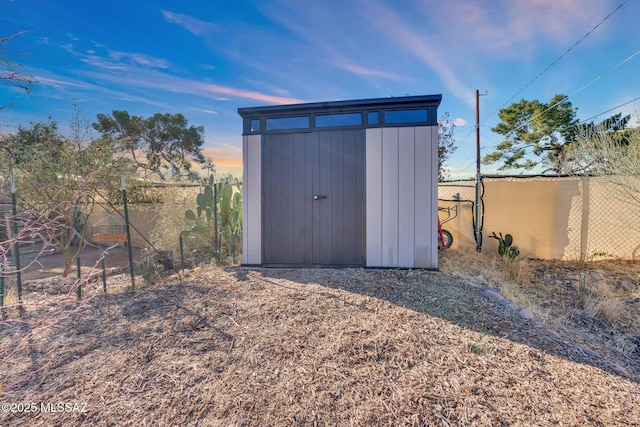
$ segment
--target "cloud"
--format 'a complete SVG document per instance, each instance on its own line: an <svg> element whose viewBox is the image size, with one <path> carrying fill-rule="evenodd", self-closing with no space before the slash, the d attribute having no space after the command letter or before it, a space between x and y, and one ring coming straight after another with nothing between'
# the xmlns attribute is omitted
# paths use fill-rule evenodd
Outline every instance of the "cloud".
<svg viewBox="0 0 640 427"><path fill-rule="evenodd" d="M191 91L194 93L199 93L203 92L221 95L229 95L241 98L250 99L275 104L291 104L304 103L305 101L301 99L266 94L259 92L208 83L178 79L181 89L185 91ZM192 89L188 88L193 85Z"/></svg>
<svg viewBox="0 0 640 427"><path fill-rule="evenodd" d="M307 102L305 100L289 97L268 94L256 91L232 87L177 77L151 70L142 70L130 69L123 73L87 72L86 74L97 80L108 81L119 86L156 89L172 93L189 94L200 96L212 96L217 99L229 97L248 99L265 102L271 104L294 104Z"/></svg>
<svg viewBox="0 0 640 427"><path fill-rule="evenodd" d="M593 0L589 2L589 7L585 7L583 0L503 0L492 2L479 2L475 0L457 0L455 7L455 13L451 13L451 5L444 3L437 3L427 0L422 0L422 13L425 18L433 21L433 30L444 45L470 50L488 52L500 56L522 56L541 38L545 38L557 45L573 42L580 37L595 24L594 17L604 17L609 11L610 3L605 0ZM597 37L597 31L591 37Z"/></svg>
<svg viewBox="0 0 640 427"><path fill-rule="evenodd" d="M133 103L151 105L156 107L160 107L169 111L175 106L169 103L157 101L146 95L134 95L130 87L123 87L121 91L114 85L106 85L101 77L110 73L103 73L99 76L96 72L83 72L85 76L93 77L97 82L91 82L85 78L81 78L69 76L64 76L53 73L49 70L35 68L29 70L36 82L34 87L42 86L53 90L33 90L40 97L44 97L54 99L63 99L78 98L83 99L87 97L94 99L113 99ZM168 101L165 98L161 101Z"/></svg>
<svg viewBox="0 0 640 427"><path fill-rule="evenodd" d="M145 54L133 52L126 52L111 50L108 51L108 57L101 56L93 49L88 49L85 53L76 52L72 43L59 46L81 61L86 63L96 68L112 70L125 70L135 66L141 66L151 68L156 68L165 69L169 68L168 62L164 59L150 56Z"/></svg>
<svg viewBox="0 0 640 427"><path fill-rule="evenodd" d="M372 24L384 31L393 42L398 50L408 52L416 59L434 71L444 83L446 87L453 95L462 100L470 106L473 106L473 91L464 84L446 60L447 56L442 54L438 49L438 42L431 36L413 28L411 24L402 18L396 13L378 1L370 0L366 2L367 7L363 9L370 19Z"/></svg>
<svg viewBox="0 0 640 427"><path fill-rule="evenodd" d="M94 54L90 54L80 58L81 61L86 63L97 69L114 70L120 70L125 71L128 67L124 64L107 59Z"/></svg>
<svg viewBox="0 0 640 427"><path fill-rule="evenodd" d="M45 77L40 74L34 75L36 81L38 85L50 86L58 89L62 89L70 87L77 88L88 89L92 89L95 87L85 82L65 79L60 77L53 78Z"/></svg>
<svg viewBox="0 0 640 427"><path fill-rule="evenodd" d="M453 122L454 125L457 126L465 126L467 122L463 119L461 118L455 118Z"/></svg>
<svg viewBox="0 0 640 427"><path fill-rule="evenodd" d="M591 29L591 25L595 25L594 16L604 16L611 3L605 0L593 0L589 2L589 6L585 7L583 0L517 0L513 1L504 1L503 5L507 19L507 28L516 38L529 39L538 35L545 35L556 41L560 40L569 41L574 38L573 29L579 28L583 30Z"/></svg>
<svg viewBox="0 0 640 427"><path fill-rule="evenodd" d="M116 61L122 61L135 64L153 68L158 68L165 69L169 68L168 63L165 59L157 58L148 55L137 53L124 52L116 51L109 51L109 57Z"/></svg>
<svg viewBox="0 0 640 427"><path fill-rule="evenodd" d="M197 108L192 108L192 110L198 112L210 115L218 115L218 112L214 110L209 109Z"/></svg>
<svg viewBox="0 0 640 427"><path fill-rule="evenodd" d="M199 36L203 36L208 34L215 28L214 24L186 15L162 9L160 11L167 22L179 25L193 34Z"/></svg>
<svg viewBox="0 0 640 427"><path fill-rule="evenodd" d="M357 75L367 77L375 77L399 81L406 81L407 77L402 76L392 73L374 69L368 67L362 66L347 62L348 63L334 63L337 67L345 70Z"/></svg>

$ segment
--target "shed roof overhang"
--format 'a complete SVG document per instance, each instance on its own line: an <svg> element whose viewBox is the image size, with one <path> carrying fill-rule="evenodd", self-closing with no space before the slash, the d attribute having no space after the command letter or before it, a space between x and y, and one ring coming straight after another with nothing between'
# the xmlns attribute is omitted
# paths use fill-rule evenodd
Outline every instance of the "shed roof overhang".
<svg viewBox="0 0 640 427"><path fill-rule="evenodd" d="M270 133L266 126L261 126L259 131L251 128L251 120L259 120L264 124L264 120L288 117L299 117L306 116L310 117L310 128L315 128L315 116L321 115L362 112L364 116L370 112L378 112L384 116L384 112L423 109L428 111L424 122L418 123L424 125L437 125L437 109L442 99L442 94L429 95L394 97L368 99L333 101L280 105L239 108L238 113L244 120L243 133ZM354 126L363 128L372 127L380 127L401 125L414 125L419 124L414 122L400 123L386 123L383 116L377 123L371 123L366 119L360 125Z"/></svg>
<svg viewBox="0 0 640 427"><path fill-rule="evenodd" d="M365 109L393 108L394 109L424 107L438 107L442 99L442 94L430 95L393 97L369 99L351 100L321 102L267 106L238 108L239 115L244 118L256 116L263 117L280 117L284 115L297 114L301 114L319 111L324 113L337 112L347 112Z"/></svg>

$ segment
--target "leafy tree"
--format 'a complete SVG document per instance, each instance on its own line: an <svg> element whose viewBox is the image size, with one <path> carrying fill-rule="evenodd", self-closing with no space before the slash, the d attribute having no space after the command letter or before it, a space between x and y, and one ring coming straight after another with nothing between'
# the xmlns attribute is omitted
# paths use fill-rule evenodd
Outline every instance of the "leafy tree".
<svg viewBox="0 0 640 427"><path fill-rule="evenodd" d="M59 132L57 123L51 119L46 123L36 123L28 127L20 126L16 134L6 135L0 139L0 159L8 171L16 177L16 185L22 204L33 209L57 223L55 234L50 237L55 244L61 248L65 263L64 276L69 274L74 259L82 248L82 238L77 247L73 245L74 236L83 234L83 227L94 206L94 199L99 192L108 188L110 183L118 185L120 174L127 171L127 159L117 155L113 145L103 139L79 142L64 136Z"/></svg>
<svg viewBox="0 0 640 427"><path fill-rule="evenodd" d="M12 162L8 166L10 171L12 165L19 168L24 163L29 161L32 157L33 152L42 149L46 149L53 164L59 163L62 153L64 142L59 133L58 124L49 117L49 123L35 123L30 127L19 126L17 134L6 135L0 144L0 146L7 159Z"/></svg>
<svg viewBox="0 0 640 427"><path fill-rule="evenodd" d="M444 112L439 121L438 138L438 180L442 181L448 178L449 174L444 164L456 150L454 135L455 124L450 118L449 112Z"/></svg>
<svg viewBox="0 0 640 427"><path fill-rule="evenodd" d="M164 179L163 168L170 168L171 177L184 178L192 180L198 179L197 174L192 171L191 160L203 165L206 160L201 151L201 147L204 143L204 128L200 126L189 126L188 121L182 114L172 115L168 113L163 114L157 113L146 120L143 134L147 144L147 157L149 169L158 175L159 179Z"/></svg>
<svg viewBox="0 0 640 427"><path fill-rule="evenodd" d="M112 141L118 151L129 154L137 166L146 170L147 165L138 159L139 151L143 146L144 142L142 136L145 125L144 118L137 116L130 116L128 112L124 110L112 110L112 116L101 114L97 115L97 122L91 125L93 128L103 135L102 137Z"/></svg>
<svg viewBox="0 0 640 427"><path fill-rule="evenodd" d="M552 171L556 173L563 173L570 172L567 162L567 153L575 140L577 128L576 110L565 95L557 94L546 104L536 99L531 101L522 100L500 110L498 116L501 121L492 131L504 136L504 140L496 146L496 151L487 155L483 159L483 164L502 163L499 169L522 169L529 170L541 164L547 168L544 172ZM536 156L538 160L531 157Z"/></svg>
<svg viewBox="0 0 640 427"><path fill-rule="evenodd" d="M165 180L166 170L170 170L171 176L179 178L196 179L197 175L192 169L191 162L204 164L206 160L201 152L201 148L204 143L204 128L200 126L190 126L187 119L181 114L162 114L158 113L145 119L139 116L130 116L127 111L119 110L114 110L110 116L99 113L97 117L98 121L93 124L93 128L100 132L103 138L110 140L118 150L131 156L138 168L156 175L160 180ZM142 152L146 162L139 159Z"/></svg>

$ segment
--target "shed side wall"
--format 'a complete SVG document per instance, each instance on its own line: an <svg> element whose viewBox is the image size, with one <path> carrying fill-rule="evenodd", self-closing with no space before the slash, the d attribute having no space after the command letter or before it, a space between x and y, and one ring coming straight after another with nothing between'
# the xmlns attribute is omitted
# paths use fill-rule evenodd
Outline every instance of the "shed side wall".
<svg viewBox="0 0 640 427"><path fill-rule="evenodd" d="M367 246L366 265L370 267L403 267L438 268L436 229L437 225L437 127L433 126L395 128L366 129L366 238Z"/></svg>

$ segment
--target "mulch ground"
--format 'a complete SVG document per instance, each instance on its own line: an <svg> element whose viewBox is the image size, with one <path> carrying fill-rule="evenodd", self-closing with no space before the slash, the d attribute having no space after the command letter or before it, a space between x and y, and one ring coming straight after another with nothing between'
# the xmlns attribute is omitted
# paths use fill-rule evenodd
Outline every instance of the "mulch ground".
<svg viewBox="0 0 640 427"><path fill-rule="evenodd" d="M99 284L87 285L88 299L81 303L61 294L46 317L41 305L28 309L24 322L14 316L0 325L1 403L15 403L15 412L0 412L0 426L153 426L417 425L567 425L640 426L640 358L599 354L534 320L528 320L485 297L479 289L451 273L408 270L318 269L252 269L211 267L182 277L173 276L158 284L141 286L135 291L101 297ZM19 404L36 403L37 411L24 413ZM626 375L617 374L616 367L623 367ZM42 411L60 407L64 412Z"/></svg>

